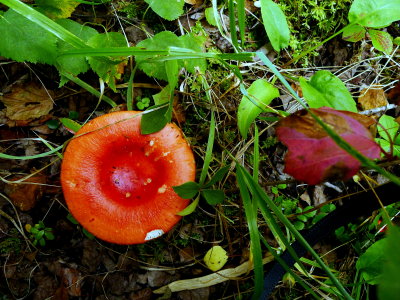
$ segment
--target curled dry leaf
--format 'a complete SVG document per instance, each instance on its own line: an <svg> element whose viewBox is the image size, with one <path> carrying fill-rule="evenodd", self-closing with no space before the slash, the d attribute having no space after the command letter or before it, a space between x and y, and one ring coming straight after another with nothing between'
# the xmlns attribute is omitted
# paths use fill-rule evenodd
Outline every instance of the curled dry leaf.
<svg viewBox="0 0 400 300"><path fill-rule="evenodd" d="M313 185L329 180L345 180L351 178L359 169L361 165L359 161L353 157L337 145L334 141L313 118L306 110L301 110L281 120L278 124L277 133L279 140L289 148L285 158L285 172L291 175L296 179L307 183ZM323 121L354 148L365 156L371 159L379 158L380 152L380 147L375 143L371 134L367 128L373 124L374 120L369 117L346 111L340 111L325 107L317 109L310 109L313 113Z"/></svg>
<svg viewBox="0 0 400 300"><path fill-rule="evenodd" d="M359 102L363 110L368 110L388 105L388 102L382 87L378 86L372 86L367 89L363 89L360 93L360 97L358 98L358 102Z"/></svg>
<svg viewBox="0 0 400 300"><path fill-rule="evenodd" d="M40 86L33 82L29 82L31 83L14 85L12 89L11 93L5 94L1 100L6 107L5 112L8 119L15 121L26 121L43 117L49 113L53 107L53 102L50 96L52 96L51 91L45 90L43 86Z"/></svg>

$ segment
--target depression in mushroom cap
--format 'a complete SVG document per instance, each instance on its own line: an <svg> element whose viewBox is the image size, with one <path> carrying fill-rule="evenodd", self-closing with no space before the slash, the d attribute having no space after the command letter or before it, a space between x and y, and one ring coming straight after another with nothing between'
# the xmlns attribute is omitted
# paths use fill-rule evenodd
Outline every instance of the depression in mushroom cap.
<svg viewBox="0 0 400 300"><path fill-rule="evenodd" d="M110 113L94 119L81 128L68 145L64 154L62 166L61 179L65 199L72 214L85 228L96 236L107 241L120 244L130 244L141 243L157 237L171 229L181 218L176 214L187 206L188 200L182 199L173 191L172 187L194 180L195 174L195 166L193 154L180 129L175 124L167 124L161 131L144 136L140 132L140 113L131 111Z"/></svg>

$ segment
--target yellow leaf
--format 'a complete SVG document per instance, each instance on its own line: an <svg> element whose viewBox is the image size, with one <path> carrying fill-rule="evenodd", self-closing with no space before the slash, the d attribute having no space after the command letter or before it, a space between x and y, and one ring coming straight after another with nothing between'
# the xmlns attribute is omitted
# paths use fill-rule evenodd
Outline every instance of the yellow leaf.
<svg viewBox="0 0 400 300"><path fill-rule="evenodd" d="M209 249L204 258L204 261L207 267L212 271L217 271L221 269L226 263L228 259L227 252L220 246L214 246L210 249Z"/></svg>

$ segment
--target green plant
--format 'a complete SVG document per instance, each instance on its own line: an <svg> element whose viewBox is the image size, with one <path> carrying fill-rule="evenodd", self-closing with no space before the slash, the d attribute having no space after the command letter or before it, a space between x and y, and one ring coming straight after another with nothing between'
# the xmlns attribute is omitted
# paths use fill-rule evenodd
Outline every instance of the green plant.
<svg viewBox="0 0 400 300"><path fill-rule="evenodd" d="M26 225L26 230L31 234L30 237L34 246L38 244L41 246L45 246L46 244L46 240L54 240L55 237L53 233L53 229L45 226L46 225L42 222L44 221L40 221L32 226L29 224Z"/></svg>
<svg viewBox="0 0 400 300"><path fill-rule="evenodd" d="M135 100L137 100L136 105L139 110L143 110L148 107L150 106L150 99L147 97L141 98L139 97Z"/></svg>
<svg viewBox="0 0 400 300"><path fill-rule="evenodd" d="M378 124L378 133L380 137L375 139L375 140L382 148L385 152L390 154L393 156L400 156L400 138L398 132L400 126L392 116L384 115L379 118Z"/></svg>

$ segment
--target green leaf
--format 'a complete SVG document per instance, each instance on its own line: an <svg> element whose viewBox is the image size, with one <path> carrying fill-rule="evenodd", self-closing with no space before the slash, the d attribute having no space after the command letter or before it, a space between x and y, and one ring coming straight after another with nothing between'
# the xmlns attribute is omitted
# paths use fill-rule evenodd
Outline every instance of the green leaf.
<svg viewBox="0 0 400 300"><path fill-rule="evenodd" d="M352 4L348 16L350 23L358 24L367 27L371 27L375 28L388 26L391 23L400 20L400 0L355 0Z"/></svg>
<svg viewBox="0 0 400 300"><path fill-rule="evenodd" d="M196 197L196 199L184 209L178 213L177 214L177 215L182 216L186 216L192 213L196 208L199 202L200 198L201 197Z"/></svg>
<svg viewBox="0 0 400 300"><path fill-rule="evenodd" d="M230 167L231 166L225 166L217 171L214 176L210 179L211 180L202 187L206 188L211 187L213 185L218 182L222 180L222 179L226 174L229 171Z"/></svg>
<svg viewBox="0 0 400 300"><path fill-rule="evenodd" d="M60 122L69 130L75 133L83 126L81 125L75 121L72 120L68 118L60 118Z"/></svg>
<svg viewBox="0 0 400 300"><path fill-rule="evenodd" d="M300 83L303 93L305 99L311 108L319 108L325 106L340 110L345 110L353 112L357 112L356 104L343 82L329 71L322 70L315 73L308 82L304 78L300 78Z"/></svg>
<svg viewBox="0 0 400 300"><path fill-rule="evenodd" d="M225 195L223 191L222 190L218 190L206 189L201 191L202 196L204 197L208 204L213 205L219 204L223 202L225 198Z"/></svg>
<svg viewBox="0 0 400 300"><path fill-rule="evenodd" d="M392 155L395 156L400 157L400 145L396 144L392 144L388 141L384 139L378 138L375 139L375 140L380 146L384 151L389 153L393 150Z"/></svg>
<svg viewBox="0 0 400 300"><path fill-rule="evenodd" d="M342 34L342 38L347 41L352 42L357 42L365 38L366 30L364 27L356 24L355 24L353 25L352 25L345 27L343 32Z"/></svg>
<svg viewBox="0 0 400 300"><path fill-rule="evenodd" d="M163 18L170 21L177 19L179 16L183 14L183 12L184 0L175 0L171 1L159 0L145 0L145 2L149 4L153 11Z"/></svg>
<svg viewBox="0 0 400 300"><path fill-rule="evenodd" d="M238 124L239 130L244 139L245 137L246 139L249 128L251 124L261 112L265 111L266 106L269 105L274 98L279 97L279 90L267 81L262 79L257 79L259 80L254 81L251 85L247 90L247 94L251 97L243 96L238 109Z"/></svg>
<svg viewBox="0 0 400 300"><path fill-rule="evenodd" d="M200 185L198 183L194 182L187 182L179 186L173 186L174 191L182 198L186 199L190 199L194 197L198 193L200 189Z"/></svg>
<svg viewBox="0 0 400 300"><path fill-rule="evenodd" d="M124 58L110 58L110 61L102 60L98 58L94 57L89 57L88 61L91 67L97 74L101 78L115 91L115 80L120 79L121 75L118 70L118 63ZM87 44L93 48L122 47L126 47L126 41L124 37L121 33L115 32L108 32L110 33L98 34L94 35L88 40Z"/></svg>
<svg viewBox="0 0 400 300"><path fill-rule="evenodd" d="M154 110L152 111L142 115L141 122L141 134L150 134L158 131L165 127L165 126L170 120L167 115L166 115L169 109L169 107L167 106L159 108L161 106L153 106L147 109L150 110Z"/></svg>
<svg viewBox="0 0 400 300"><path fill-rule="evenodd" d="M381 137L387 141L394 141L400 126L395 120L392 116L382 115L379 120L378 123L377 130L378 128L378 133Z"/></svg>
<svg viewBox="0 0 400 300"><path fill-rule="evenodd" d="M382 267L387 259L385 252L384 254L384 249L387 249L388 240L385 238L376 242L368 248L366 252L360 256L356 264L357 271L360 271L362 276L366 282L373 285L378 283L381 279L382 271Z"/></svg>
<svg viewBox="0 0 400 300"><path fill-rule="evenodd" d="M396 37L393 41L394 44L396 45L400 45L400 37Z"/></svg>
<svg viewBox="0 0 400 300"><path fill-rule="evenodd" d="M170 46L177 47L183 47L183 41L178 38L175 34L169 31L163 31L148 39L142 41L137 44L137 47L144 48L148 50L167 50ZM161 61L157 61L151 60L154 56L150 55L143 55L134 57L138 65L139 69L145 72L148 76L167 81L167 75L165 69L165 62Z"/></svg>
<svg viewBox="0 0 400 300"><path fill-rule="evenodd" d="M217 23L214 15L213 8L211 7L209 7L205 9L205 16L208 23L213 26L217 26Z"/></svg>
<svg viewBox="0 0 400 300"><path fill-rule="evenodd" d="M154 95L153 96L154 103L157 105L160 105L165 103L169 101L170 100L170 96L171 88L167 85L158 93Z"/></svg>
<svg viewBox="0 0 400 300"><path fill-rule="evenodd" d="M386 248L384 250L384 254L388 259L384 263L382 267L382 279L378 286L378 296L379 300L395 300L399 298L400 292L400 274L398 269L400 265L400 247L399 249L400 241L400 229L397 227L392 227L389 231L386 244Z"/></svg>
<svg viewBox="0 0 400 300"><path fill-rule="evenodd" d="M55 36L10 8L4 15L0 17L0 30L1 34L0 55L14 60L20 62L26 61L34 63L41 63L54 64L57 53L56 43L57 39Z"/></svg>
<svg viewBox="0 0 400 300"><path fill-rule="evenodd" d="M228 260L228 256L226 251L220 246L213 246L213 247L209 249L204 257L204 261L206 265L211 271L215 272L219 270L225 265Z"/></svg>
<svg viewBox="0 0 400 300"><path fill-rule="evenodd" d="M57 68L64 71L71 73L73 75L77 75L85 72L90 68L85 56L62 56L57 58ZM74 21L67 19L61 19L56 21L57 23L80 38L85 42L86 42L92 37L98 34L96 30L90 27L82 25ZM62 52L70 50L76 48L71 45L63 41L59 40L58 43L58 51L62 53Z"/></svg>
<svg viewBox="0 0 400 300"><path fill-rule="evenodd" d="M391 53L393 49L393 40L392 36L388 33L383 31L369 29L368 32L370 35L373 46L378 50L383 52L387 54Z"/></svg>
<svg viewBox="0 0 400 300"><path fill-rule="evenodd" d="M196 36L193 34L186 34L184 35L179 37L180 42L181 40L182 45L184 48L192 50L196 52L204 52L203 47L204 44L206 40L206 37L202 36ZM201 72L205 72L207 68L207 62L205 58L190 58L192 59L187 59L183 60L183 64L186 70L191 73L195 75L197 69Z"/></svg>
<svg viewBox="0 0 400 300"><path fill-rule="evenodd" d="M42 12L43 13L50 18L53 19L69 18L70 17L72 13L79 4L80 3L74 0L36 0L35 3L38 7L38 11Z"/></svg>
<svg viewBox="0 0 400 300"><path fill-rule="evenodd" d="M282 49L288 46L290 38L290 34L286 18L279 5L275 3L271 0L261 0L261 9L262 17L264 25L266 32L274 50L278 52Z"/></svg>

